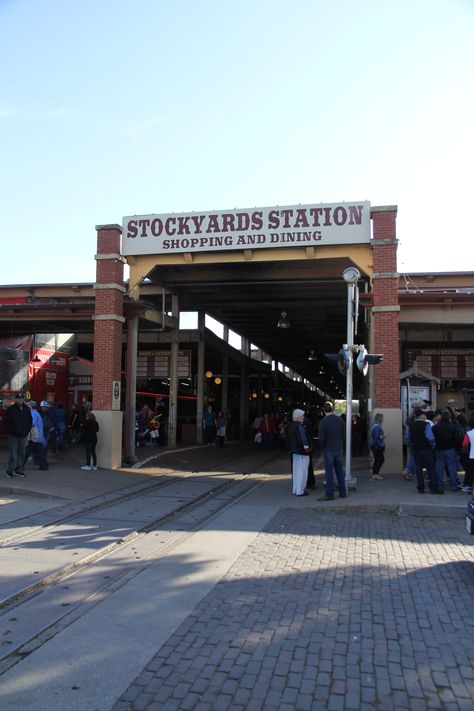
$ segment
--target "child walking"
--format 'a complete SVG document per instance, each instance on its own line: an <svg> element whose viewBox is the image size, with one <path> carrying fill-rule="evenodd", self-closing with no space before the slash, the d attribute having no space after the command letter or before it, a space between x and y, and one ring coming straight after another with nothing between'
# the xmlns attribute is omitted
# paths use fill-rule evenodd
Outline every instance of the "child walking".
<svg viewBox="0 0 474 711"><path fill-rule="evenodd" d="M97 433L99 430L99 425L93 412L87 412L85 416L85 420L83 432L83 441L86 457L86 465L81 467L82 470L97 470L97 458L96 453L97 437ZM92 467L91 464L91 457L92 459Z"/></svg>

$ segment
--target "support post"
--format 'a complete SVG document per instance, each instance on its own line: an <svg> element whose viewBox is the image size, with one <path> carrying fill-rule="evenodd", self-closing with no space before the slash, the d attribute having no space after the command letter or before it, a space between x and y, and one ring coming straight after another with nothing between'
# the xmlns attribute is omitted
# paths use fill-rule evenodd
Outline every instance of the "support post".
<svg viewBox="0 0 474 711"><path fill-rule="evenodd" d="M175 449L177 442L177 426L178 404L178 391L179 387L178 374L178 359L179 349L178 328L174 332L174 337L171 342L170 351L170 376L169 399L168 426L168 446ZM172 295L172 316L179 320L179 303L177 295Z"/></svg>
<svg viewBox="0 0 474 711"><path fill-rule="evenodd" d="M198 317L198 325L199 333L197 366L196 401L196 443L203 444L203 428L202 424L203 420L204 381L205 353L205 315L203 312L199 312Z"/></svg>
<svg viewBox="0 0 474 711"><path fill-rule="evenodd" d="M225 417L228 410L228 403L229 381L229 355L225 354L222 360L222 393L221 408Z"/></svg>
<svg viewBox="0 0 474 711"><path fill-rule="evenodd" d="M245 441L247 434L249 406L249 388L248 365L244 363L241 367L240 388L240 408L239 437L240 441Z"/></svg>
<svg viewBox="0 0 474 711"><path fill-rule="evenodd" d="M127 349L126 372L125 414L124 458L127 463L133 463L137 461L135 453L135 432L136 410L136 379L137 359L138 337L138 317L135 316L128 319L127 330Z"/></svg>
<svg viewBox="0 0 474 711"><path fill-rule="evenodd" d="M384 430L386 438L384 473L399 472L403 469L402 422L402 414L400 404L400 380L399 317L400 307L398 300L399 275L397 269L396 206L371 207L371 215L373 226L373 269L372 282L373 300L372 313L373 353L384 353L384 359L374 370L373 381L374 405L372 416L378 412L384 415Z"/></svg>
<svg viewBox="0 0 474 711"><path fill-rule="evenodd" d="M347 334L346 334L349 359L346 374L346 443L345 462L346 486L352 481L351 460L352 418L353 382L353 354L352 350L354 335L354 307L355 293L357 288L357 284L348 283L347 288Z"/></svg>
<svg viewBox="0 0 474 711"><path fill-rule="evenodd" d="M347 285L347 331L346 338L347 342L344 346L344 350L346 355L346 455L345 459L346 483L348 489L350 484L354 485L356 481L352 479L351 464L352 412L353 388L353 365L354 327L354 322L357 317L355 305L358 300L358 288L357 283L361 276L359 271L354 267L350 267L345 269L342 276Z"/></svg>
<svg viewBox="0 0 474 711"><path fill-rule="evenodd" d="M120 252L121 226L112 224L97 226L96 281L95 285L94 346L93 409L100 427L100 432L97 450L99 466L110 469L119 468L122 463L122 412L120 408L120 390L122 363L122 331L125 320L123 316L123 296L126 290L123 281L124 264Z"/></svg>

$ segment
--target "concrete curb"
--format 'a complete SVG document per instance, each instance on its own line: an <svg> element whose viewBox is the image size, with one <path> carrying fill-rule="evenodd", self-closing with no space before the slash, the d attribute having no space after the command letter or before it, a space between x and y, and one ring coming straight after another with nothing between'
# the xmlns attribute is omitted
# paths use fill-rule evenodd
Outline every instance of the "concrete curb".
<svg viewBox="0 0 474 711"><path fill-rule="evenodd" d="M467 505L456 505L442 506L434 504L426 504L404 503L399 505L399 514L403 516L441 517L452 518L462 518L467 510Z"/></svg>

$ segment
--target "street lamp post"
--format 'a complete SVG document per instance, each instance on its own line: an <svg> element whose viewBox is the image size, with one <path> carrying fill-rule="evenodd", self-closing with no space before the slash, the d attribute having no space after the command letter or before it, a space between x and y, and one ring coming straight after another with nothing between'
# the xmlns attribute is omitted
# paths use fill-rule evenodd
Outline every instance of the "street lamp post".
<svg viewBox="0 0 474 711"><path fill-rule="evenodd" d="M360 272L354 267L350 267L345 269L342 275L344 280L347 284L347 344L343 347L348 353L348 363L346 373L346 456L345 461L346 481L347 489L353 481L351 469L351 447L352 425L353 374L353 357L354 335L354 321L357 316L355 312L355 304L358 291L357 283L360 278Z"/></svg>

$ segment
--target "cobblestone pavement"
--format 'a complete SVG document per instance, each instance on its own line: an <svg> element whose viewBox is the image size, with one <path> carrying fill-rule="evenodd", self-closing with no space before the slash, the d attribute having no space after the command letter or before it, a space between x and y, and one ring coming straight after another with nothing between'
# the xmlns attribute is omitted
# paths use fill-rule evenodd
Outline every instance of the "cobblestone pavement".
<svg viewBox="0 0 474 711"><path fill-rule="evenodd" d="M160 650L114 706L114 711L194 709L198 711L268 710L417 709L474 710L474 676L473 655L474 633L474 547L460 520L400 518L388 515L281 510L229 571Z"/></svg>

